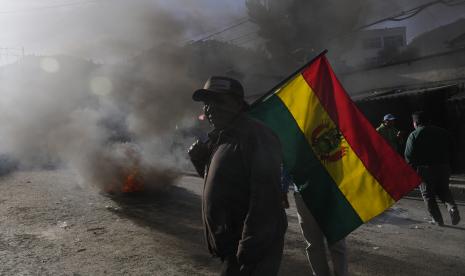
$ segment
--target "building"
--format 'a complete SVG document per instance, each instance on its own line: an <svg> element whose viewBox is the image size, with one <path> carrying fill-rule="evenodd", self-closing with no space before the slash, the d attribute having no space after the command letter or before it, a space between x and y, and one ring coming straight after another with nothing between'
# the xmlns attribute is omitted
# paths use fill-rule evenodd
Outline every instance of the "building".
<svg viewBox="0 0 465 276"><path fill-rule="evenodd" d="M390 57L395 54L401 52L406 49L406 27L396 27L394 28L389 28L365 30L356 34L352 50L345 53L343 58L346 64L351 67L370 66L383 64L389 62Z"/></svg>
<svg viewBox="0 0 465 276"><path fill-rule="evenodd" d="M398 118L398 127L408 133L414 129L411 123L411 113L418 110L423 110L429 113L433 119L433 124L446 128L451 132L456 141L453 159L453 172L465 172L465 77L465 19L461 19L448 25L439 27L415 38L404 50L417 53L414 57L400 56L387 63L351 70L339 75L343 84L361 110L374 126L378 126L385 113L394 113Z"/></svg>
<svg viewBox="0 0 465 276"><path fill-rule="evenodd" d="M405 138L413 129L411 118L411 114L416 111L421 110L427 112L430 116L433 124L449 130L456 142L452 159L452 167L454 172L465 172L465 95L464 82L458 82L454 83L422 86L414 86L395 89L355 96L352 98L360 109L366 116L373 126L379 125L384 115L388 113L396 114L397 120L397 128L405 133Z"/></svg>

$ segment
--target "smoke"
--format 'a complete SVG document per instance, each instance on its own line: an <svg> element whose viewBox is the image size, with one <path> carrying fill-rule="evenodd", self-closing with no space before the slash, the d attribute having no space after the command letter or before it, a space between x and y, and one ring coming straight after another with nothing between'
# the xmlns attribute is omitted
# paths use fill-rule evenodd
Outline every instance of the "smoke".
<svg viewBox="0 0 465 276"><path fill-rule="evenodd" d="M208 75L229 72L239 79L254 79L263 86L264 81L258 77L249 75L248 70L258 72L257 67L269 68L268 60L258 53L226 43L213 41L185 44L191 37L198 37L245 17L234 8L233 0L221 7L214 0L203 0L210 4L141 0L132 2L116 0L84 6L74 13L66 8L60 13L43 13L19 17L18 24L27 28L17 30L31 47L42 44L55 54L46 56L28 56L17 63L0 68L0 154L6 154L19 162L23 168L67 166L76 171L84 183L90 183L105 190L117 190L129 175L136 171L139 178L154 189L161 188L175 180L180 171L190 168L186 156L187 146L192 142L200 106L191 101L191 92L202 85ZM360 9L367 9L364 0L346 2L338 0L331 0L329 4L312 1L271 1L265 6L262 1L248 0L248 11L251 19L259 25L259 33L265 40L267 50L280 67L276 72L289 72L282 60L298 63L305 59L300 49L320 50L330 43L335 47L343 44L334 42L330 38L346 33L360 22ZM253 95L264 91L259 85ZM21 25L20 20L29 22Z"/></svg>
<svg viewBox="0 0 465 276"><path fill-rule="evenodd" d="M106 191L119 192L127 177L134 172L148 189L160 189L172 183L189 164L186 157L187 146L194 138L189 130L196 125L199 106L191 101L191 92L201 84L200 80L192 77L192 54L188 46L182 45L189 35L212 27L196 14L174 13L162 5L147 1L144 5L106 6L104 12L106 18L113 18L112 23L100 20L103 11L99 9L90 9L85 16L81 16L78 34L83 35L93 28L110 32L93 40L83 39L83 43L74 43L67 25L61 27L54 25L49 28L57 35L52 39L62 42L60 50L64 53L71 53L75 56L94 56L104 49L113 61L125 61L108 65L101 65L92 61L67 55L39 56L28 56L18 63L3 67L0 71L0 109L3 113L0 117L0 152L17 160L23 168L67 166L76 171L83 183L90 183ZM114 30L122 31L125 36L111 36ZM122 53L138 53L131 58L121 57ZM122 23L137 19L137 25L132 21L131 28Z"/></svg>
<svg viewBox="0 0 465 276"><path fill-rule="evenodd" d="M251 18L260 28L259 34L265 41L265 46L269 53L282 64L296 68L295 64L303 63L323 49L330 49L329 54L333 60L337 59L342 53L350 48L353 42L351 38L355 28L363 22L365 11L370 10L370 1L366 0L346 1L341 0L319 1L292 0L286 1L270 0L272 1L247 0L248 13Z"/></svg>

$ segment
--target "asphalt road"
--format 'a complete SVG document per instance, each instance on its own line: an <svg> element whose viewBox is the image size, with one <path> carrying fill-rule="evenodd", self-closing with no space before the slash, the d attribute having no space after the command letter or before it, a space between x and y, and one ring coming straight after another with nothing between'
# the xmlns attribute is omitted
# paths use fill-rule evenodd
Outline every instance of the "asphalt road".
<svg viewBox="0 0 465 276"><path fill-rule="evenodd" d="M78 184L76 176L68 171L34 171L30 172L17 172L0 178L0 275L216 275L220 267L219 261L209 257L203 243L200 205L201 179L193 177L181 177L176 185L167 190L141 196L109 197L84 184ZM450 219L446 215L446 228L427 224L423 202L414 198L402 200L384 214L353 232L347 239L349 250L349 269L351 275L465 275L465 223L461 222L458 226L450 226ZM280 275L310 275L293 202L291 207L288 211L289 227L286 238L285 250ZM465 218L465 207L460 205L461 215Z"/></svg>

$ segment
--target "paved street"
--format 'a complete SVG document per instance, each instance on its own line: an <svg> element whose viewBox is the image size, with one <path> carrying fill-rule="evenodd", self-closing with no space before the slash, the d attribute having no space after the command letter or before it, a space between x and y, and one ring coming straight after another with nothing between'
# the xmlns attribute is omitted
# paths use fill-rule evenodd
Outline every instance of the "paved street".
<svg viewBox="0 0 465 276"><path fill-rule="evenodd" d="M355 275L465 275L465 229L463 221L457 226L450 226L450 218L444 207L442 211L446 222L445 228L427 224L426 210L421 199L413 198L402 200L382 215L371 222L361 227L350 236L348 242L351 249L350 257L351 273ZM463 215L465 210L462 204L459 208Z"/></svg>
<svg viewBox="0 0 465 276"><path fill-rule="evenodd" d="M142 196L110 197L101 194L87 186L78 184L75 175L68 171L36 171L32 172L17 172L0 178L0 258L2 262L0 275L216 275L220 267L218 262L207 255L203 242L200 214L200 196L202 181L195 177L182 177L173 188L162 193ZM350 275L465 275L465 225L462 221L457 227L439 227L428 224L425 219L426 215L422 201L414 198L402 200L386 213L358 229L348 237ZM285 252L280 275L309 275L302 237L299 230L294 206L292 201L288 211L289 227L286 238ZM465 212L464 205L459 205L462 216ZM450 225L450 218L446 216L445 223Z"/></svg>

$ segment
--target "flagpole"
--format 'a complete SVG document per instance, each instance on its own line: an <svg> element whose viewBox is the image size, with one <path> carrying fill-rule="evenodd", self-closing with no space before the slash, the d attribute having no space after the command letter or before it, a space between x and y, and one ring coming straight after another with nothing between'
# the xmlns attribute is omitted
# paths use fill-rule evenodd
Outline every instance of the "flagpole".
<svg viewBox="0 0 465 276"><path fill-rule="evenodd" d="M306 67L317 59L323 55L324 55L328 52L327 48L320 53L309 61L299 68L294 72L280 82L268 91L268 92L261 96L251 104L250 103L250 108L254 107L256 105L271 94L275 92L275 90L282 86L286 83L297 74L299 73Z"/></svg>

